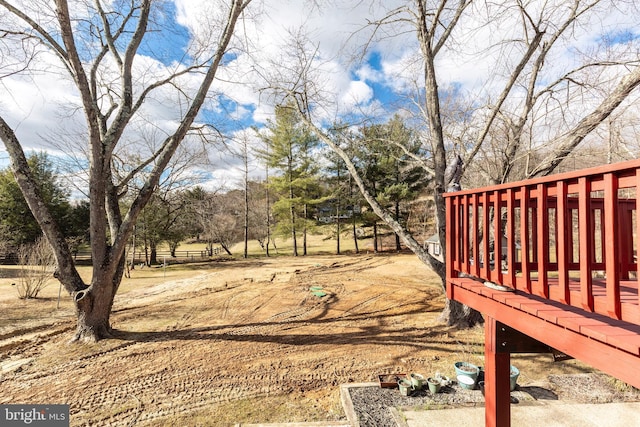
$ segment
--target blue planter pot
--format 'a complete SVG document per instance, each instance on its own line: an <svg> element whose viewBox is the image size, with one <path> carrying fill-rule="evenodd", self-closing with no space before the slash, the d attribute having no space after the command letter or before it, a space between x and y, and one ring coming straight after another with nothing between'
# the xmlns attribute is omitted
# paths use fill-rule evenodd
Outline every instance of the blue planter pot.
<svg viewBox="0 0 640 427"><path fill-rule="evenodd" d="M520 373L518 369L515 366L511 365L510 368L510 391L514 391L516 387L518 378Z"/></svg>
<svg viewBox="0 0 640 427"><path fill-rule="evenodd" d="M474 387L478 378L479 372L479 367L475 365L468 362L455 362L454 366L456 374L456 377L464 376L472 378Z"/></svg>

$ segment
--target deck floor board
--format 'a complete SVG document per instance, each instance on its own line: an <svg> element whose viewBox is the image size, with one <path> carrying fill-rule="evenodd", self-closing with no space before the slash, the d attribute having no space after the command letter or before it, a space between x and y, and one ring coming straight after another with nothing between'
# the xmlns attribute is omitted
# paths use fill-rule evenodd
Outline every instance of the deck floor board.
<svg viewBox="0 0 640 427"><path fill-rule="evenodd" d="M480 281L468 277L453 279L452 284L487 298L577 333L636 355L640 355L640 326L624 321L611 318L604 313L586 311L578 304L566 305L554 300L532 295L519 290L513 292L496 290L486 286ZM623 303L628 313L638 312L637 281L625 282L625 290L633 289L636 294L632 294L630 300L635 303ZM595 297L599 300L594 305L598 307L606 307L604 297ZM574 293L579 287L579 283L571 280L570 288ZM598 291L604 287L603 283L594 281L593 289ZM558 287L557 282L550 281L550 290ZM558 291L554 290L551 296L558 295Z"/></svg>

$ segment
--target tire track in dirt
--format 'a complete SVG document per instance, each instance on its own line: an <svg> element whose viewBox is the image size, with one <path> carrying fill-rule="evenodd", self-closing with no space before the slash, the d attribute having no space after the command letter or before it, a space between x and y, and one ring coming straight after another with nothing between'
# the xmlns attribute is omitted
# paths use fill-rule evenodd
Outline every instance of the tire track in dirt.
<svg viewBox="0 0 640 427"><path fill-rule="evenodd" d="M364 271L386 264L388 260L369 257L346 262L341 259L327 266L300 268L295 272L274 275L270 270L242 273L254 279L225 279L212 273L195 276L203 283L185 281L180 287L163 285L164 293L156 286L148 301L141 305L120 301L114 317L118 324L127 322L127 329L142 330L136 323L148 316L165 316L169 320L150 332L123 332L119 339L105 341L87 350L66 350L69 355L55 353L65 338L59 335L51 337L42 352L51 362L38 362L2 382L2 398L47 402L54 395L71 404L73 425L109 426L144 425L166 425L174 416L212 409L229 402L259 397L288 396L295 400L307 396L327 399L340 383L371 380L374 373L384 369L396 369L396 348L378 344L375 338L381 323L374 318L380 311L401 303L393 290L377 287ZM309 286L319 284L330 294L320 299L309 293ZM355 327L354 342L350 342ZM340 415L326 415L324 419Z"/></svg>
<svg viewBox="0 0 640 427"><path fill-rule="evenodd" d="M335 379L328 381L326 372L317 369L318 363L306 362L296 369L296 373L281 366L269 366L262 364L248 366L241 372L227 371L217 375L212 370L202 366L184 370L174 371L170 368L143 378L131 378L129 383L106 389L102 394L89 397L86 401L87 406L122 406L127 402L128 396L144 395L147 389L152 388L156 390L154 400L144 403L149 410L139 420L163 418L168 415L191 411L195 408L226 401L273 393L289 393L295 391L311 390L323 384L337 384L339 380ZM120 413L117 417L111 417L109 422L115 425L122 425L135 414L134 409ZM335 372L330 374L335 378ZM158 387L161 383L165 387ZM123 424L117 422L121 420Z"/></svg>

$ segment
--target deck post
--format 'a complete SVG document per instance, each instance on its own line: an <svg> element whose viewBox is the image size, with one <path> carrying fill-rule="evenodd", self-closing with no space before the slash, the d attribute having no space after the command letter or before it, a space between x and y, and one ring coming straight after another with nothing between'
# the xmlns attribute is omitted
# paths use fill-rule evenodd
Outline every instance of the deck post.
<svg viewBox="0 0 640 427"><path fill-rule="evenodd" d="M507 351L501 351L503 345L498 340L500 324L493 318L488 315L485 319L485 427L510 427L510 381L509 377L510 369L510 353Z"/></svg>

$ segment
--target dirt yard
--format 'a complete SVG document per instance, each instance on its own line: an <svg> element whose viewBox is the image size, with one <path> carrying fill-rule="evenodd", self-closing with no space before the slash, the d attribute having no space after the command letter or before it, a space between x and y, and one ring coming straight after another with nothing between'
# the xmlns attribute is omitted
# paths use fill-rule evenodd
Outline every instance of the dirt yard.
<svg viewBox="0 0 640 427"><path fill-rule="evenodd" d="M483 329L457 331L436 322L445 300L436 276L411 254L280 257L216 262L204 265L137 270L124 282L116 301L112 321L120 337L92 345L68 344L75 326L71 300L66 296L57 309L58 285L49 287L40 300L19 301L5 270L0 282L0 403L69 403L71 408L71 425L157 426L178 425L231 425L238 423L344 420L337 387L342 383L376 381L379 373L416 372L430 375L438 371L453 376L453 362L464 359L483 366ZM582 373L590 370L574 360L552 364L550 356L514 356L513 361L521 370L520 384L542 381L551 373ZM311 288L327 294L313 295Z"/></svg>

